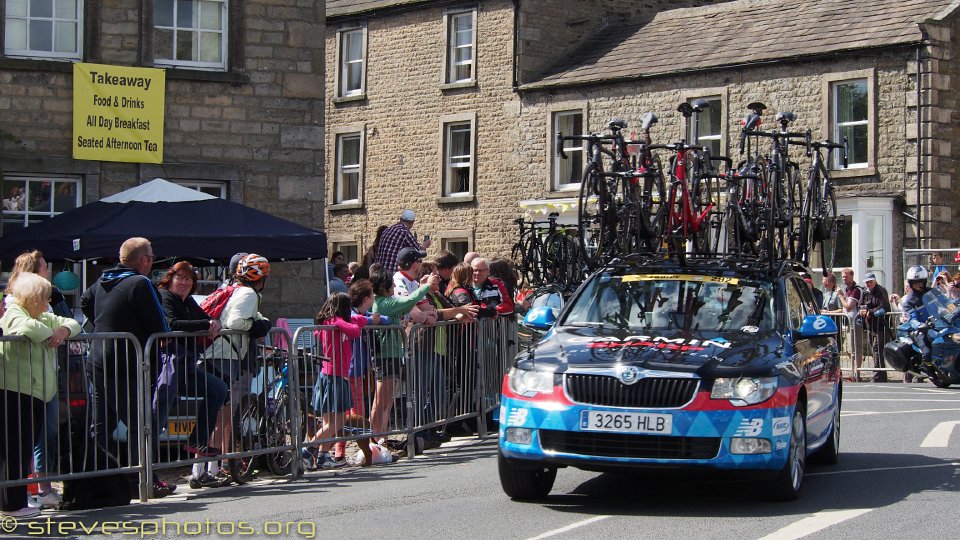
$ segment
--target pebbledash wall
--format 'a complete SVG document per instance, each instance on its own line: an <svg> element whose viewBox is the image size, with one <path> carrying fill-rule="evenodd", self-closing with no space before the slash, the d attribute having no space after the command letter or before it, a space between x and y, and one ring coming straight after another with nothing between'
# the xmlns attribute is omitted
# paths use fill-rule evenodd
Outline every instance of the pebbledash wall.
<svg viewBox="0 0 960 540"><path fill-rule="evenodd" d="M73 76L71 61L30 59L0 55L0 147L0 164L7 176L80 178L83 205L160 176L172 181L226 186L227 198L314 228L323 228L324 110L323 106L324 32L324 3L293 0L250 0L229 2L228 68L223 72L167 68L164 163L160 165L73 160L71 154ZM153 67L152 34L153 0L85 0L83 62ZM276 265L264 295L263 309L266 316L311 317L323 302L322 265L316 262L294 262Z"/></svg>
<svg viewBox="0 0 960 540"><path fill-rule="evenodd" d="M374 2L342 0L328 3L326 46L327 75L326 134L327 232L332 249L354 249L361 255L372 243L377 225L396 223L403 208L411 208L418 214L414 233L433 237L430 253L435 253L448 241L461 241L485 255L507 255L517 235L514 221L521 213L518 203L532 187L546 185L546 168L530 169L529 147L540 143L521 127L522 103L513 87L548 66L602 27L633 17L653 16L658 9L701 4L705 1L607 0L598 3L575 0L484 0L469 2ZM472 192L469 196L441 197L444 122L463 120L474 122ZM445 86L445 14L476 9L475 82ZM338 97L338 32L357 28L366 29L364 90L357 96ZM359 198L343 205L335 203L337 135L362 133ZM542 164L545 156L535 158Z"/></svg>

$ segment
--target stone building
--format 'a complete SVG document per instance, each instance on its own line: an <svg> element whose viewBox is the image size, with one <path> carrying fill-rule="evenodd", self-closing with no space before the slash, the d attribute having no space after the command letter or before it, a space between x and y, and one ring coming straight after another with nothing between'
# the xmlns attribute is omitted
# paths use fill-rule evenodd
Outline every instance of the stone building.
<svg viewBox="0 0 960 540"><path fill-rule="evenodd" d="M441 246L505 254L518 236L512 221L524 212L562 211L574 217L579 178L576 165L555 159L552 134L559 128L602 133L611 117L623 118L635 127L643 111L654 111L661 120L652 133L658 143L690 137L676 108L681 101L704 97L711 102L710 114L701 124L700 141L736 159L737 129L748 103L759 100L768 106L764 125L771 127L776 111L796 112L795 129L811 129L815 139L849 137L851 167L833 172L845 224L836 265L877 273L889 289L900 280L903 247L945 248L960 244L952 209L958 201L951 183L957 167L952 153L955 57L956 6L948 0L878 0L874 1L744 0L733 2L578 1L544 0L445 2L329 0L327 36L327 134L328 232L335 247L363 251L378 224L395 222L402 208L418 211L417 232L441 238Z"/></svg>
<svg viewBox="0 0 960 540"><path fill-rule="evenodd" d="M313 228L322 228L324 136L323 80L324 58L324 3L287 0L215 0L175 2L168 0L65 0L54 3L48 2L5 2L0 5L4 48L0 56L0 165L4 174L3 197L25 191L54 204L4 208L4 234L15 234L23 226L159 177L236 201ZM73 66L75 62L165 69L164 160L158 164L73 159ZM321 265L315 262L278 264L265 295L264 309L269 316L311 317L322 301Z"/></svg>

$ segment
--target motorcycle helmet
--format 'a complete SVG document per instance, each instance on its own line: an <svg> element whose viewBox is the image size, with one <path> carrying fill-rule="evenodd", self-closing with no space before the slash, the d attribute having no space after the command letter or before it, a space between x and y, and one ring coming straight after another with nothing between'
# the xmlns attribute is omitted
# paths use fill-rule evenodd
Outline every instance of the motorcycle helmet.
<svg viewBox="0 0 960 540"><path fill-rule="evenodd" d="M270 270L270 264L266 258L253 253L242 258L237 266L236 273L236 277L247 282L256 282L269 276Z"/></svg>
<svg viewBox="0 0 960 540"><path fill-rule="evenodd" d="M906 276L907 281L911 285L918 281L922 282L926 284L928 277L928 272L925 267L919 266L913 266L908 269Z"/></svg>

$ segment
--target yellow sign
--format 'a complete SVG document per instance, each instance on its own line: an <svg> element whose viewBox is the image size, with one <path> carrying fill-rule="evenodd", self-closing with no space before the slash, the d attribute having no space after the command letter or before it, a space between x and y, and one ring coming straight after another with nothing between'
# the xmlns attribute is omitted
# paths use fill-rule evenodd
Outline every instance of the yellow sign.
<svg viewBox="0 0 960 540"><path fill-rule="evenodd" d="M165 99L165 71L161 69L118 66L84 63L74 63L74 86L73 157L77 159L124 162L163 163L163 143Z"/></svg>

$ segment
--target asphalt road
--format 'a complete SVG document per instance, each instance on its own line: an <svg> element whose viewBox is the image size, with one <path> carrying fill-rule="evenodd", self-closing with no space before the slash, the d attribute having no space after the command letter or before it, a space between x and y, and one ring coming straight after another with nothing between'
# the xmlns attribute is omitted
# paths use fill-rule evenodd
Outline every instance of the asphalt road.
<svg viewBox="0 0 960 540"><path fill-rule="evenodd" d="M190 491L143 505L57 516L26 531L22 524L15 537L38 537L38 526L55 533L59 523L101 531L103 522L123 522L111 537L337 538L485 538L743 538L747 539L826 538L956 538L960 499L960 388L941 390L928 385L847 383L844 391L840 464L808 468L801 499L792 503L770 503L758 499L752 484L625 474L601 474L563 468L549 498L537 503L513 503L502 494L496 472L496 440L461 439L416 459L369 468L309 473L303 481L265 480L249 486Z"/></svg>

